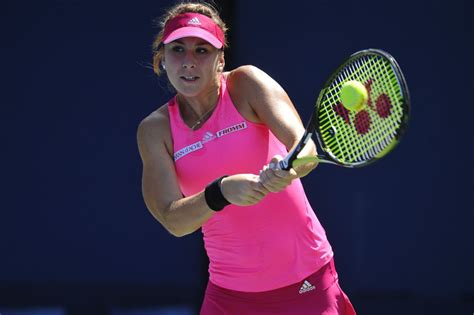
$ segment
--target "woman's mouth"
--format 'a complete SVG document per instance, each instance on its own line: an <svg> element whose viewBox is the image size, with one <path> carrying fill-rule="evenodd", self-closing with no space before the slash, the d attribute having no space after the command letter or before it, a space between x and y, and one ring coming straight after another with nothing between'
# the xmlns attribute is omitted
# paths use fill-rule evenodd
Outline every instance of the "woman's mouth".
<svg viewBox="0 0 474 315"><path fill-rule="evenodd" d="M188 82L192 82L197 80L200 77L194 76L181 76L180 78Z"/></svg>

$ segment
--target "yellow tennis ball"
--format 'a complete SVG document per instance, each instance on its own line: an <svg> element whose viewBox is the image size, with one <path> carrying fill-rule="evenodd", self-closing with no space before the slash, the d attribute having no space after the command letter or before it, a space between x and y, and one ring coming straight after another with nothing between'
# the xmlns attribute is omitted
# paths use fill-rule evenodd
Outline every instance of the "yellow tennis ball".
<svg viewBox="0 0 474 315"><path fill-rule="evenodd" d="M363 84L358 81L352 80L343 84L343 85L340 91L340 99L343 106L349 110L354 111L359 111L363 107L365 103L367 103L368 98L368 94L367 90Z"/></svg>

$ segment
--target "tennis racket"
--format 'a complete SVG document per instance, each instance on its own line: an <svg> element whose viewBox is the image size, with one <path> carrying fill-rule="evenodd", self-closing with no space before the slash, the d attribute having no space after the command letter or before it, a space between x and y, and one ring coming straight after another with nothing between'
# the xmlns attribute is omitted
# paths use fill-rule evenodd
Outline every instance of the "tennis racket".
<svg viewBox="0 0 474 315"><path fill-rule="evenodd" d="M332 75L326 82L318 97L313 114L299 143L279 164L280 169L287 170L294 166L316 160L320 162L333 164L349 168L365 166L380 159L394 149L399 142L407 127L408 123L410 102L409 93L405 79L395 59L389 53L376 49L367 49L352 54ZM342 104L339 96L342 85L351 80L358 81L364 85L367 91L368 97L362 108L356 111L346 109ZM320 147L324 153L315 157L309 157L297 158L311 137L315 134Z"/></svg>

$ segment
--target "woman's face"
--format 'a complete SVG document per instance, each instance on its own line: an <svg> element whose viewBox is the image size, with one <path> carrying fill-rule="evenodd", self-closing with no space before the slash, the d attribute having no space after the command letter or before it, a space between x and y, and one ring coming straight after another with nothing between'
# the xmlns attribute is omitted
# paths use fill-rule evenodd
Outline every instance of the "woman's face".
<svg viewBox="0 0 474 315"><path fill-rule="evenodd" d="M186 37L172 42L164 46L165 51L163 60L169 80L176 90L181 94L188 97L194 97L212 91L218 84L218 77L217 75L219 67L223 65L224 59L222 51L217 49L207 42L199 38L193 37Z"/></svg>

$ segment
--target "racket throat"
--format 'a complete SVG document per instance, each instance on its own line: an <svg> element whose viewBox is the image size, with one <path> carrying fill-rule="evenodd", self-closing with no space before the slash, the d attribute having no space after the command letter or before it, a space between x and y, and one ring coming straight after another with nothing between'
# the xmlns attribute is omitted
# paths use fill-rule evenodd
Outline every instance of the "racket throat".
<svg viewBox="0 0 474 315"><path fill-rule="evenodd" d="M293 161L297 159L298 155L303 149L311 138L313 133L314 132L308 132L306 131L304 135L300 141L288 154L284 159L280 161L279 165L281 169L286 170L290 169L292 166Z"/></svg>

